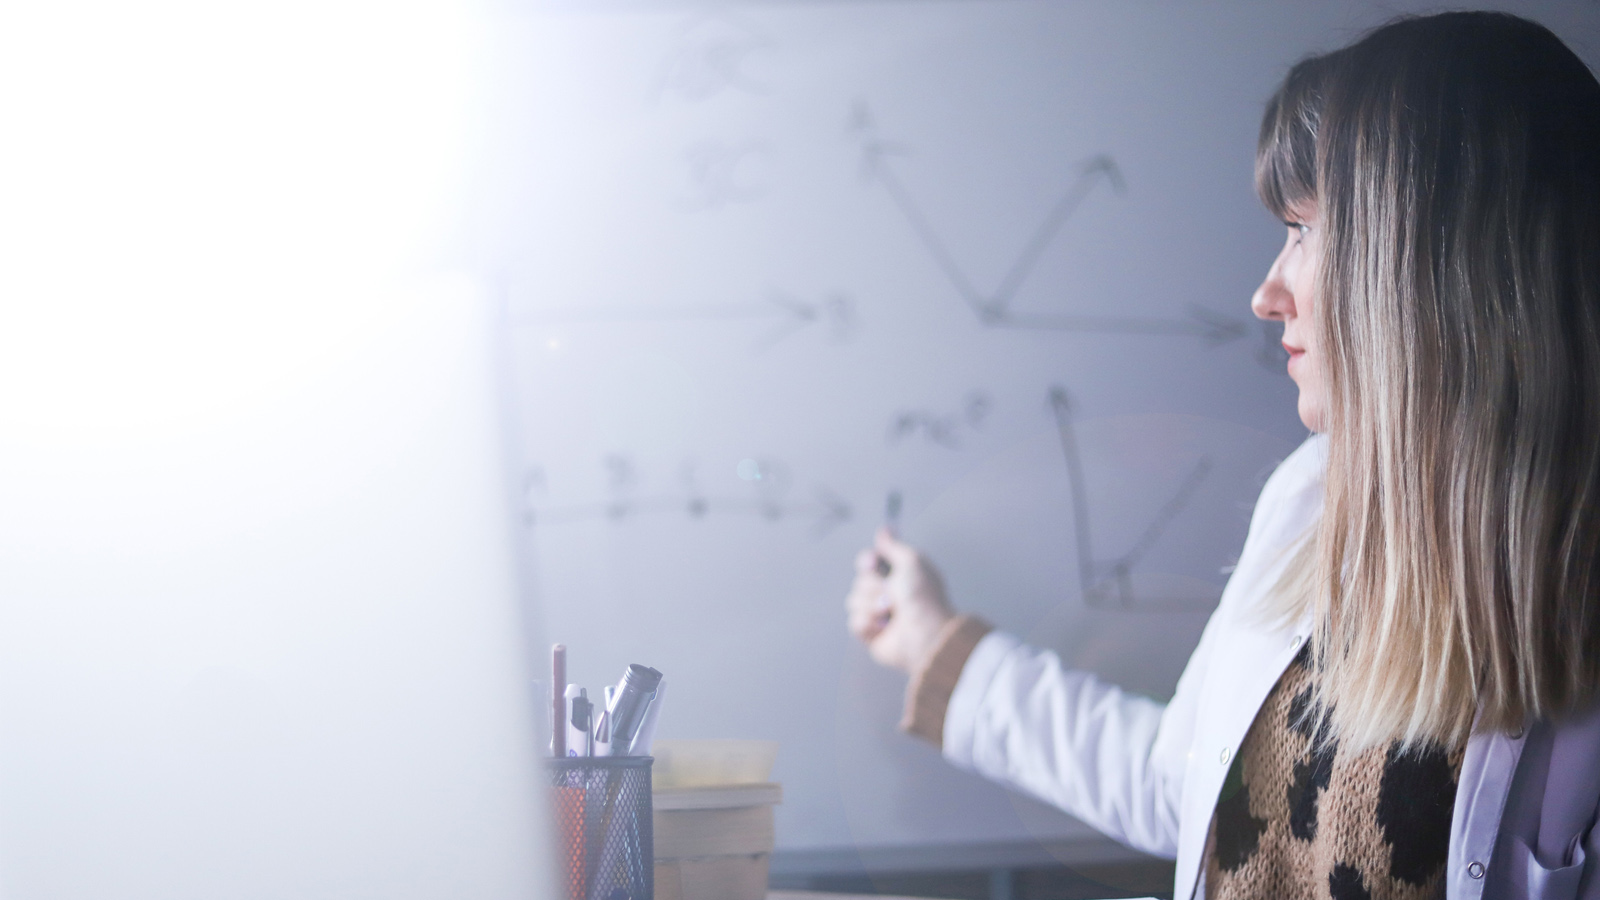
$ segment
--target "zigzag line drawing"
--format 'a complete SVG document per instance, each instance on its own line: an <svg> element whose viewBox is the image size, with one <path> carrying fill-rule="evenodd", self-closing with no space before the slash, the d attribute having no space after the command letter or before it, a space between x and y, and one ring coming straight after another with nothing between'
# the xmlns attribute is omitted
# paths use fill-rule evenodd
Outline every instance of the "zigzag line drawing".
<svg viewBox="0 0 1600 900"><path fill-rule="evenodd" d="M1249 327L1239 320L1191 305L1183 318L1078 315L1068 313L1017 311L1012 305L1053 240L1097 186L1103 184L1118 196L1126 193L1126 184L1113 157L1097 154L1081 165L1076 179L1030 235L992 292L981 290L968 275L891 163L894 157L907 154L905 145L879 138L870 108L858 101L850 118L850 132L860 142L863 172L869 180L881 185L931 258L982 326L987 328L1113 334L1167 335L1197 338L1214 347L1246 336Z"/></svg>
<svg viewBox="0 0 1600 900"><path fill-rule="evenodd" d="M1072 403L1066 389L1055 385L1049 391L1049 402L1056 425L1066 467L1072 498L1072 510L1080 584L1085 605L1094 608L1129 610L1160 608L1196 608L1204 602L1201 598L1141 598L1136 595L1132 581L1133 569L1153 547L1166 528L1186 507L1213 467L1210 456L1203 456L1185 477L1171 497L1161 506L1129 549L1108 561L1103 561L1094 553L1092 521L1087 498L1087 482L1073 425Z"/></svg>

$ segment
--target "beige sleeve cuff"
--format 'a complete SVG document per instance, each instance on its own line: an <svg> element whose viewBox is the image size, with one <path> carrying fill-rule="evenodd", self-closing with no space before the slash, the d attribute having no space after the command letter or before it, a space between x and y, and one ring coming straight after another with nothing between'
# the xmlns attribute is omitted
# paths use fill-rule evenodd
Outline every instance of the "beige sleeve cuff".
<svg viewBox="0 0 1600 900"><path fill-rule="evenodd" d="M899 728L924 739L941 748L947 707L966 662L977 645L993 627L978 618L962 615L947 622L937 636L933 650L918 670L913 673L907 688L904 712Z"/></svg>

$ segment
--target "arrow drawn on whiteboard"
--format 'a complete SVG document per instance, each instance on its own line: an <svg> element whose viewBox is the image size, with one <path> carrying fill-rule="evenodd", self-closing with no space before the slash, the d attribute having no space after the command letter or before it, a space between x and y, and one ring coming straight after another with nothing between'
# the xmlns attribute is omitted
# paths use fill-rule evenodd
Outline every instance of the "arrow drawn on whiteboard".
<svg viewBox="0 0 1600 900"><path fill-rule="evenodd" d="M1057 386L1050 389L1049 401L1056 423L1067 471L1072 498L1072 508L1080 582L1085 605L1098 608L1136 609L1149 606L1152 599L1164 607L1191 607L1200 605L1202 599L1160 598L1137 598L1132 582L1133 569L1151 549L1170 523L1183 511L1213 466L1209 457L1202 457L1181 483L1169 500L1157 511L1133 545L1121 555L1104 564L1096 558L1092 543L1092 524L1087 499L1087 483L1072 421L1072 405L1066 389Z"/></svg>
<svg viewBox="0 0 1600 900"><path fill-rule="evenodd" d="M754 350L762 351L807 328L821 328L834 340L848 340L856 329L855 300L844 292L832 292L819 301L807 301L781 290L770 290L763 302L719 304L712 303L677 306L591 306L511 313L508 317L510 324L518 326L581 324L675 323L712 323L736 321L766 322L770 324L753 343Z"/></svg>
<svg viewBox="0 0 1600 900"><path fill-rule="evenodd" d="M1195 306L1189 306L1184 317L1168 319L1094 316L1080 316L1064 314L1004 313L1001 321L993 323L991 327L1039 330L1055 330L1112 334L1136 334L1198 337L1208 345L1215 346L1243 337L1247 332L1247 326L1235 319Z"/></svg>
<svg viewBox="0 0 1600 900"><path fill-rule="evenodd" d="M907 155L906 145L879 139L870 108L859 102L851 115L850 128L861 142L864 175L882 186L923 247L982 326L999 329L1115 334L1171 335L1197 338L1212 346L1242 338L1248 326L1232 318L1191 306L1184 317L1089 316L1059 313L1016 312L1011 306L1058 234L1098 185L1102 184L1119 196L1126 193L1126 184L1114 159L1106 154L1092 157L1081 166L1076 178L1023 245L993 291L985 292L974 283L891 164L894 157Z"/></svg>
<svg viewBox="0 0 1600 900"><path fill-rule="evenodd" d="M787 469L780 461L768 459L744 459L735 467L739 479L750 485L755 495L738 496L709 494L699 487L696 462L686 461L680 469L681 490L646 493L638 492L642 480L631 458L621 454L609 454L602 459L609 496L607 500L561 506L544 505L539 500L548 488L545 473L539 466L528 469L524 477L524 521L529 527L570 524L588 521L624 522L643 516L682 516L692 520L734 516L756 517L771 521L810 521L818 537L852 518L852 506L825 487L816 487L810 500L792 500L785 497L791 483Z"/></svg>
<svg viewBox="0 0 1600 900"><path fill-rule="evenodd" d="M818 537L851 519L853 511L849 504L825 488L818 488L810 501L788 501L714 496L696 493L631 496L602 502L536 508L531 506L524 511L524 522L529 526L550 526L592 521L622 522L645 516L675 515L695 520L734 516L761 518L774 523L785 521L809 521Z"/></svg>

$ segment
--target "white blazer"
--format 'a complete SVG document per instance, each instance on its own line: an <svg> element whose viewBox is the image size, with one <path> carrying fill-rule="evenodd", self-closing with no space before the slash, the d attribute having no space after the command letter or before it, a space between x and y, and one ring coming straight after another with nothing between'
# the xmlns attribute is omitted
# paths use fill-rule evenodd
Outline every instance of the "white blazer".
<svg viewBox="0 0 1600 900"><path fill-rule="evenodd" d="M1202 854L1217 797L1234 755L1262 704L1308 635L1308 622L1273 630L1254 615L1260 600L1282 573L1289 550L1320 514L1327 441L1313 436L1281 464L1264 486L1237 566L1168 704L1123 692L1090 673L1066 669L1055 654L1028 647L1010 635L994 631L981 640L965 665L946 712L942 751L951 762L1036 795L1136 849L1176 859L1175 899L1201 895ZM1510 897L1600 897L1600 845L1600 829L1593 827L1600 800L1600 714L1599 710L1558 726L1538 722L1524 734L1478 733L1469 740L1458 785L1447 862L1447 897L1451 900Z"/></svg>

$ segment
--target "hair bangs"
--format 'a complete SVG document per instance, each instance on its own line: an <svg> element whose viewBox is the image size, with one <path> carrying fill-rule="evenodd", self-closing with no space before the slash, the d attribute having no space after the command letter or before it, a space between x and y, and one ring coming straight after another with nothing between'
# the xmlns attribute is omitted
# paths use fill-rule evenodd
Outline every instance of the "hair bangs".
<svg viewBox="0 0 1600 900"><path fill-rule="evenodd" d="M1274 215L1286 220L1293 218L1292 210L1317 201L1317 135L1322 103L1321 85L1326 57L1314 57L1297 64L1268 103L1261 124L1255 168L1256 189L1262 202Z"/></svg>

